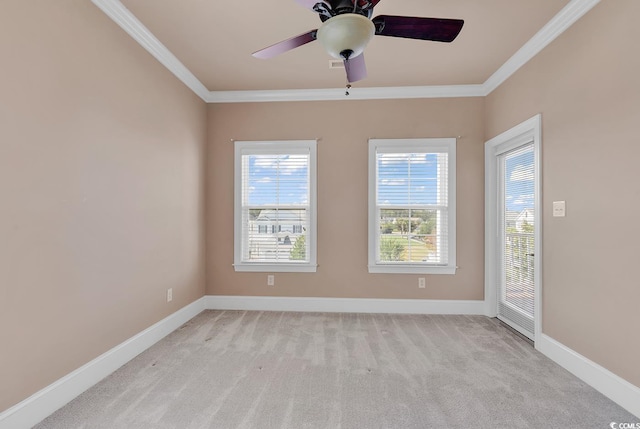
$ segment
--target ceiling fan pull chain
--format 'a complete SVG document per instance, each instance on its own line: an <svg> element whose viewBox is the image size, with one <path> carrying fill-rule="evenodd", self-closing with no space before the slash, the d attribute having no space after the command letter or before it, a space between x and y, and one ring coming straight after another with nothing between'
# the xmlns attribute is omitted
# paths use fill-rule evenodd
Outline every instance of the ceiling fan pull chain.
<svg viewBox="0 0 640 429"><path fill-rule="evenodd" d="M347 71L345 78L346 82L345 89L345 96L349 96L350 94L350 92L349 92L352 86L349 79L349 75ZM344 61L345 69L349 70L348 69L349 64L349 60L348 56L347 56Z"/></svg>

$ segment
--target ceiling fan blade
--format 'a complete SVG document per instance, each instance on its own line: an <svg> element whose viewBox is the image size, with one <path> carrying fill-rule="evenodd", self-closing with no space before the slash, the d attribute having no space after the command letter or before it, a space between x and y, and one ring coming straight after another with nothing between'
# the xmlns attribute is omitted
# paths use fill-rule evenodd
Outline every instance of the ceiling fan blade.
<svg viewBox="0 0 640 429"><path fill-rule="evenodd" d="M380 0L357 0L358 2L358 6L366 10L374 8Z"/></svg>
<svg viewBox="0 0 640 429"><path fill-rule="evenodd" d="M255 52L252 55L257 58L264 59L272 58L290 50L311 42L316 39L317 30L313 30L280 42Z"/></svg>
<svg viewBox="0 0 640 429"><path fill-rule="evenodd" d="M344 64L347 76L347 80L349 83L356 82L363 79L367 76L366 64L365 63L364 54L360 54L359 56L344 60Z"/></svg>
<svg viewBox="0 0 640 429"><path fill-rule="evenodd" d="M376 35L397 37L435 41L444 42L450 42L454 40L462 29L464 20L397 16L380 15L376 17L372 20L376 28Z"/></svg>

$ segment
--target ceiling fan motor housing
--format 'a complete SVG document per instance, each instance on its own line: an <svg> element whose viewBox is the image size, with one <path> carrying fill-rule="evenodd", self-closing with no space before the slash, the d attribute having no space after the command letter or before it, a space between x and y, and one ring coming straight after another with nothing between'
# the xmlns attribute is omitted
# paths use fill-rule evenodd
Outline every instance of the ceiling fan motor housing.
<svg viewBox="0 0 640 429"><path fill-rule="evenodd" d="M335 16L350 13L359 14L371 19L373 11L373 8L369 0L322 0L314 5L313 10L318 13L321 20L323 22Z"/></svg>
<svg viewBox="0 0 640 429"><path fill-rule="evenodd" d="M360 14L349 13L335 16L324 22L317 32L317 38L329 54L334 58L343 60L359 56L364 50L366 46L375 33L375 26L371 20Z"/></svg>

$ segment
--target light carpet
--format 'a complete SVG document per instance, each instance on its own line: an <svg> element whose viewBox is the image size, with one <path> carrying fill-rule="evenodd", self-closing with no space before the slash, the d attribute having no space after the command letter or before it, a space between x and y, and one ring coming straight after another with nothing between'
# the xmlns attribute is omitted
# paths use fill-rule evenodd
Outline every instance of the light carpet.
<svg viewBox="0 0 640 429"><path fill-rule="evenodd" d="M634 422L638 419L536 351L524 340L511 332L494 319L478 316L406 315L221 311L205 311L39 424L35 428L225 428L339 428L343 429L390 428L608 428L611 422Z"/></svg>

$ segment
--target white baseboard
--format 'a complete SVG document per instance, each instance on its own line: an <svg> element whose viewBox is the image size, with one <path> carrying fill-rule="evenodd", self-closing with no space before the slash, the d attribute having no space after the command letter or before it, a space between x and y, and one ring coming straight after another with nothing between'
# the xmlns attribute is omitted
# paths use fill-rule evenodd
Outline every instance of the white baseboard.
<svg viewBox="0 0 640 429"><path fill-rule="evenodd" d="M204 310L204 297L181 309L77 369L0 414L0 429L15 429L30 428L72 400L142 352L191 319Z"/></svg>
<svg viewBox="0 0 640 429"><path fill-rule="evenodd" d="M485 315L484 301L433 300L405 299L336 298L306 297L240 296L230 296L208 295L205 302L205 309L228 310L281 311L302 312L334 312L357 313L427 314L450 314Z"/></svg>
<svg viewBox="0 0 640 429"><path fill-rule="evenodd" d="M548 336L542 333L536 345L536 349L564 368L640 419L640 389L627 381Z"/></svg>

